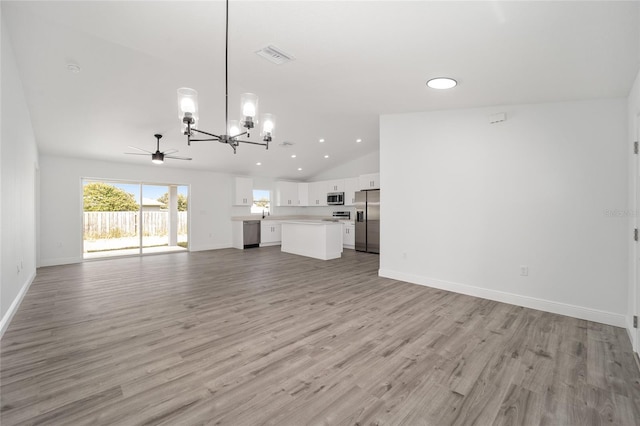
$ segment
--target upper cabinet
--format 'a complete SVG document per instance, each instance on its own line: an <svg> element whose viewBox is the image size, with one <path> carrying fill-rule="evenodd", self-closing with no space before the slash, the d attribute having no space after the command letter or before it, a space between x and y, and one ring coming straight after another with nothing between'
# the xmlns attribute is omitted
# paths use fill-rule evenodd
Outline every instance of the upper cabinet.
<svg viewBox="0 0 640 426"><path fill-rule="evenodd" d="M327 206L327 181L321 181L319 182L313 182L309 183L308 200L308 206Z"/></svg>
<svg viewBox="0 0 640 426"><path fill-rule="evenodd" d="M327 192L345 192L345 180L341 179L337 180L334 180L326 181L326 188Z"/></svg>
<svg viewBox="0 0 640 426"><path fill-rule="evenodd" d="M309 206L309 183L302 183L279 181L276 184L276 206L287 206L291 207L296 206Z"/></svg>
<svg viewBox="0 0 640 426"><path fill-rule="evenodd" d="M380 189L380 176L379 172L374 174L360 175L359 180L359 186L361 190L376 189Z"/></svg>
<svg viewBox="0 0 640 426"><path fill-rule="evenodd" d="M350 178L344 180L344 206L351 206L355 205L355 194L359 189L359 178Z"/></svg>
<svg viewBox="0 0 640 426"><path fill-rule="evenodd" d="M311 182L299 182L275 181L275 196L273 206L284 207L309 206L327 206L327 194L333 192L344 192L344 206L355 206L355 193L360 190L380 189L380 177L379 173L374 173L352 178L330 180ZM235 177L235 194L234 205L241 206L250 206L254 203L252 197L253 191L253 178Z"/></svg>
<svg viewBox="0 0 640 426"><path fill-rule="evenodd" d="M276 206L299 206L298 183L293 182L278 181L276 184Z"/></svg>
<svg viewBox="0 0 640 426"><path fill-rule="evenodd" d="M251 206L253 203L253 178L235 177L235 190L234 205L241 206Z"/></svg>

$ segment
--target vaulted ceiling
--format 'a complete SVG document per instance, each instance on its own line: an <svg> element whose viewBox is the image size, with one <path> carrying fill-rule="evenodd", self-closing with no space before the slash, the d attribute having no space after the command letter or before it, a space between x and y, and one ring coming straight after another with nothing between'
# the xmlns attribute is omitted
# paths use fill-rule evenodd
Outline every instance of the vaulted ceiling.
<svg viewBox="0 0 640 426"><path fill-rule="evenodd" d="M163 133L161 149L180 149L178 154L193 157L193 161L168 161L160 167L179 167L301 180L379 149L378 120L383 114L520 103L533 103L627 96L640 65L640 11L638 2L568 2L298 1L230 1L229 99L231 115L239 119L239 94L252 91L260 96L260 110L278 115L277 131L270 149L242 144L235 156L229 147L215 142L201 142L188 147L179 127L176 88L189 86L199 91L200 128L216 133L224 132L224 1L39 2L1 2L3 24L7 26L22 78L40 153L148 165L150 158L125 155L128 145L155 150L153 133ZM296 57L290 64L274 65L254 53L267 45L273 45ZM448 92L428 89L425 81L436 76L450 76L460 83ZM69 72L67 64L80 65L80 73ZM294 145L284 148L280 144L286 140Z"/></svg>

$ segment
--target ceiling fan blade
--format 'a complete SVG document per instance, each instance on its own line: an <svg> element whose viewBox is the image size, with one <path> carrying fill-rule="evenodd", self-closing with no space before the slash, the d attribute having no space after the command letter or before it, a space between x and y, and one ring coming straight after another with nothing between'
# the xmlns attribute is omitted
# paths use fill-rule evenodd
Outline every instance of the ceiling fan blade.
<svg viewBox="0 0 640 426"><path fill-rule="evenodd" d="M150 154L152 154L152 152L150 151L132 146L128 146L128 148L134 149L140 151Z"/></svg>
<svg viewBox="0 0 640 426"><path fill-rule="evenodd" d="M176 159L183 160L192 160L192 158L187 157L171 156L165 155L164 158Z"/></svg>
<svg viewBox="0 0 640 426"><path fill-rule="evenodd" d="M178 152L180 150L174 149L172 149L170 150L162 152L166 155Z"/></svg>
<svg viewBox="0 0 640 426"><path fill-rule="evenodd" d="M132 153L126 152L123 154L136 155L142 155L147 156L151 154L152 153L146 154L148 153Z"/></svg>

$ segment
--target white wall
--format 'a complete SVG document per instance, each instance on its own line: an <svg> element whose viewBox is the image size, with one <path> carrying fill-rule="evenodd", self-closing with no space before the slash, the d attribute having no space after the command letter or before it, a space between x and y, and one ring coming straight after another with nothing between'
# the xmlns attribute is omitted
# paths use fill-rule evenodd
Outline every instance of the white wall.
<svg viewBox="0 0 640 426"><path fill-rule="evenodd" d="M363 174L375 173L379 172L380 162L380 151L375 151L325 171L315 176L308 181L315 181L356 177Z"/></svg>
<svg viewBox="0 0 640 426"><path fill-rule="evenodd" d="M41 238L40 251L41 266L53 265L78 262L82 260L82 178L99 178L163 184L173 183L190 186L190 225L189 242L190 250L195 251L231 247L231 227L230 223L233 185L231 176L205 171L192 171L164 166L144 165L137 165L42 155L40 162L41 187L40 203L41 207L40 232Z"/></svg>
<svg viewBox="0 0 640 426"><path fill-rule="evenodd" d="M0 159L1 163L0 182L1 189L0 204L1 208L0 225L1 239L0 262L0 337L4 331L31 282L35 276L36 268L36 170L38 163L38 154L30 118L13 52L4 22L1 25L1 130Z"/></svg>
<svg viewBox="0 0 640 426"><path fill-rule="evenodd" d="M625 325L628 271L628 220L615 213L627 209L627 105L625 99L605 100L497 107L381 116L381 218L381 275L511 303L621 326ZM506 111L508 121L490 125L488 115ZM520 265L529 266L529 276L520 276Z"/></svg>
<svg viewBox="0 0 640 426"><path fill-rule="evenodd" d="M629 277L627 293L628 297L626 321L626 326L636 352L640 352L640 342L638 336L638 331L633 328L633 316L640 313L638 289L638 280L635 259L640 252L636 243L630 237L628 240L629 266ZM631 233L636 226L640 226L640 200L636 200L636 193L640 188L636 188L636 181L639 174L638 167L638 156L633 155L629 155L629 164L628 168L629 184L629 208L627 216L629 220L628 223L628 235L631 235ZM640 71L636 78L628 99L628 146L631 147L634 141L638 141L640 130Z"/></svg>

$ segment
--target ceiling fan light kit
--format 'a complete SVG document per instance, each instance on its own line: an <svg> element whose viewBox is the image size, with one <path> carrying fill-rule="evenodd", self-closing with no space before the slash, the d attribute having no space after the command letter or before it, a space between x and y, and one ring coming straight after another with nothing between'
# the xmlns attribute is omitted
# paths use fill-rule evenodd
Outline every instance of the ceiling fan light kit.
<svg viewBox="0 0 640 426"><path fill-rule="evenodd" d="M163 164L164 162L164 154L161 152L157 152L152 154L152 163L157 164Z"/></svg>
<svg viewBox="0 0 640 426"><path fill-rule="evenodd" d="M191 141L215 141L230 145L235 153L240 143L244 143L265 146L267 150L272 139L275 126L275 116L271 114L264 114L259 121L256 120L258 109L258 96L252 93L241 94L241 120L229 120L228 107L228 74L229 0L226 0L225 43L225 120L226 134L216 134L198 129L198 115L197 92L193 89L185 87L178 89L178 96L179 116L182 127L182 133L187 136L187 144L191 145ZM250 139L250 132L258 123L262 123L260 134L263 142L258 142L240 139L243 135ZM206 136L198 139L193 138L196 133Z"/></svg>

